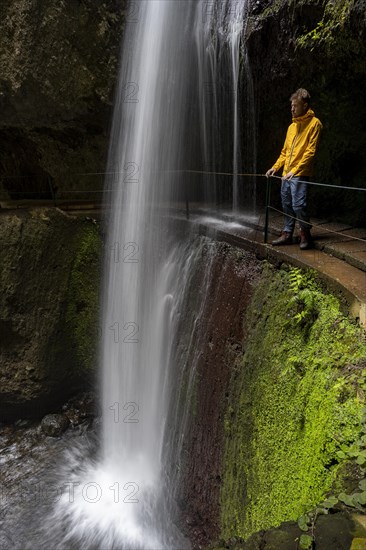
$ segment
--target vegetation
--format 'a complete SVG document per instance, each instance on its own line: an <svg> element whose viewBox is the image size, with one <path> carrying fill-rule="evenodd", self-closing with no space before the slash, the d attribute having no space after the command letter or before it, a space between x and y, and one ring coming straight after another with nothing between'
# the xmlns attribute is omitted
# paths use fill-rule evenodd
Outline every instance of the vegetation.
<svg viewBox="0 0 366 550"><path fill-rule="evenodd" d="M326 51L334 56L335 53L347 53L350 49L349 39L351 38L351 46L355 46L355 37L351 36L350 27L350 18L352 7L354 7L355 0L326 0L322 2L324 5L324 10L322 18L317 23L313 29L300 36L297 41L298 46L308 48L312 51L320 46L324 47Z"/></svg>
<svg viewBox="0 0 366 550"><path fill-rule="evenodd" d="M98 341L97 334L97 325L99 302L100 263L101 249L101 238L96 226L89 223L84 226L83 231L78 232L76 236L76 255L71 274L68 289L66 319L71 350L74 356L74 360L81 372L87 372L94 369L96 365L97 345Z"/></svg>
<svg viewBox="0 0 366 550"><path fill-rule="evenodd" d="M335 486L339 492L335 500L342 500L342 474L345 462L355 464L358 476L362 477L361 467L366 463L363 408L365 380L363 374L366 351L361 328L349 320L341 311L340 303L335 297L324 292L316 280L314 274L294 268L277 272L268 267L254 297L246 320L249 331L245 355L235 369L231 395L225 421L226 439L223 482L221 497L222 517L222 536L226 540L234 536L246 538L256 531L278 525L285 520L296 520L318 504ZM314 516L306 516L301 520L305 531L311 526ZM359 487L362 496L352 497L361 507L364 499L363 487ZM311 532L303 536L303 543L307 544L312 536ZM334 503L330 501L323 503L323 510L329 509Z"/></svg>

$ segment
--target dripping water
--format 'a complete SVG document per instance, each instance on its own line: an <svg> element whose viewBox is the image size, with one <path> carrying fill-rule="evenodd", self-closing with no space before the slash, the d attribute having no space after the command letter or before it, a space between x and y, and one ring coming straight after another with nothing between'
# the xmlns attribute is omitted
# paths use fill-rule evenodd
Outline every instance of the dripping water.
<svg viewBox="0 0 366 550"><path fill-rule="evenodd" d="M107 172L115 174L104 183L110 197L102 301L102 330L100 379L102 420L99 434L71 446L56 474L47 473L59 491L53 500L53 509L45 520L36 545L41 548L147 550L190 548L190 544L177 526L176 489L180 481L183 442L189 423L187 403L200 350L199 324L206 302L213 256L209 253L204 239L195 239L178 231L171 209L184 195L183 190L193 184L183 170L198 163L199 168L239 172L243 151L241 122L242 110L240 60L246 60L243 38L249 6L248 0L143 0L131 3L133 16L127 24L122 49L122 58L114 111ZM204 258L207 268L197 291L200 301L192 315L185 312L187 297L197 265ZM227 198L220 179L206 179L205 200L215 204ZM232 207L237 210L240 200L240 182L233 176ZM249 80L250 70L244 69Z"/></svg>

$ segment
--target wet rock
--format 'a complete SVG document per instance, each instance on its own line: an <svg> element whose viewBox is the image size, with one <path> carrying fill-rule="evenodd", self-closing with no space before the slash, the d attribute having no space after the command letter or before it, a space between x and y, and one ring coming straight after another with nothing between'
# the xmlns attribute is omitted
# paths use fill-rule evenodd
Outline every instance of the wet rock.
<svg viewBox="0 0 366 550"><path fill-rule="evenodd" d="M196 520L195 518L191 516L187 516L186 519L186 524L191 527L194 527L196 524Z"/></svg>
<svg viewBox="0 0 366 550"><path fill-rule="evenodd" d="M96 395L92 392L86 392L71 399L61 408L72 426L76 426L81 424L86 421L90 421L90 423L99 412L96 406Z"/></svg>
<svg viewBox="0 0 366 550"><path fill-rule="evenodd" d="M116 83L120 42L123 32L127 0L115 0L79 2L60 2L56 0L46 0L40 3L29 0L6 0L0 3L0 107L2 114L0 125L0 173L3 186L12 197L37 196L50 197L50 181L57 190L86 189L100 187L100 178L69 176L69 174L100 172L108 145L108 131L114 87ZM19 177L31 174L38 176Z"/></svg>
<svg viewBox="0 0 366 550"><path fill-rule="evenodd" d="M230 550L291 550L303 548L309 549L310 545L311 536L310 532L305 534L301 531L296 522L284 522L278 527L256 533L244 542L239 542L235 537L226 542L222 540L214 546L215 550L219 548L227 548ZM366 532L365 527L356 521L357 515L344 511L318 517L315 524L314 533L315 546L316 550L349 550L353 541L355 536L362 540L366 537Z"/></svg>
<svg viewBox="0 0 366 550"><path fill-rule="evenodd" d="M262 550L263 546L263 531L261 531L261 532L253 534L243 546L243 550Z"/></svg>
<svg viewBox="0 0 366 550"><path fill-rule="evenodd" d="M16 428L27 428L31 426L32 425L32 421L28 419L24 420L22 419L18 420L14 424Z"/></svg>
<svg viewBox="0 0 366 550"><path fill-rule="evenodd" d="M296 540L299 535L299 530L298 526L294 523L288 523L281 526L281 529L272 529L266 532L264 539L264 546L265 550L293 550L294 547L296 547Z"/></svg>
<svg viewBox="0 0 366 550"><path fill-rule="evenodd" d="M240 253L240 263L238 259L238 251L222 243L215 243L215 258L212 264L207 299L200 321L198 341L200 342L200 357L197 363L197 394L201 397L192 399L192 417L189 435L184 444L183 455L187 457L182 475L182 482L176 498L184 515L182 520L183 528L195 548L204 547L220 535L219 517L220 490L222 485L223 433L226 402L224 397L229 387L231 373L242 347L235 344L243 340L244 330L243 316L252 293L252 286L259 277L260 264L251 253ZM202 263L197 264L187 305L185 309L185 315L190 315L202 304L196 302L206 263L203 255ZM195 518L195 522L186 521L186 517ZM239 263L245 264L246 270L240 268ZM183 316L181 320L183 326L187 321ZM235 544L242 545L236 537Z"/></svg>
<svg viewBox="0 0 366 550"><path fill-rule="evenodd" d="M60 406L73 394L88 386L96 363L97 327L99 279L99 257L101 250L101 242L98 230L94 224L67 215L56 209L39 209L28 211L2 212L0 227L0 261L1 265L0 284L0 421L7 421L31 418L40 419L43 415Z"/></svg>
<svg viewBox="0 0 366 550"><path fill-rule="evenodd" d="M57 437L66 430L69 424L69 421L65 415L59 414L48 414L43 418L41 423L42 431L47 435L53 437Z"/></svg>
<svg viewBox="0 0 366 550"><path fill-rule="evenodd" d="M270 4L269 0L256 0L251 6L251 11L253 14L254 15L258 15L264 11L269 5Z"/></svg>
<svg viewBox="0 0 366 550"><path fill-rule="evenodd" d="M318 517L315 527L316 550L327 550L330 548L335 548L338 550L349 550L352 542L355 526L352 515L347 512L340 512L324 516L324 515Z"/></svg>

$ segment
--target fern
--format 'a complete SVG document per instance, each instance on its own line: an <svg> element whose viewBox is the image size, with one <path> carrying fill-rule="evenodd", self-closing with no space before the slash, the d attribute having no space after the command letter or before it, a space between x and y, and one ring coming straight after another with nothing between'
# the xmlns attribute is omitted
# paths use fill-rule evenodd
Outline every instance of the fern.
<svg viewBox="0 0 366 550"><path fill-rule="evenodd" d="M317 24L315 28L308 32L300 36L297 40L297 47L309 49L312 51L318 46L325 46L330 53L339 36L344 33L349 23L351 11L354 5L354 0L326 0L324 4L324 10L322 19Z"/></svg>
<svg viewBox="0 0 366 550"><path fill-rule="evenodd" d="M303 326L312 324L318 315L318 307L320 292L320 290L314 281L311 272L304 272L299 268L293 267L289 273L289 289L292 295L289 303L294 307L296 312L293 317L295 321Z"/></svg>
<svg viewBox="0 0 366 550"><path fill-rule="evenodd" d="M296 268L292 268L289 274L289 288L291 292L296 293L299 291L302 286L304 281L304 277L302 271L298 268L294 267Z"/></svg>

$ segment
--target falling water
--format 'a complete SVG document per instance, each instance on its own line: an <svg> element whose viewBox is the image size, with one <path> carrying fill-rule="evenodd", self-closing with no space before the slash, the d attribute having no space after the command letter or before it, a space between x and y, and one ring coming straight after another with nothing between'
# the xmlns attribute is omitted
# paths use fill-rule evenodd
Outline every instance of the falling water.
<svg viewBox="0 0 366 550"><path fill-rule="evenodd" d="M218 2L203 2L195 24L195 34L198 57L198 77L201 119L202 162L209 172L225 172L233 174L231 181L226 177L216 177L210 174L206 179L206 201L228 202L230 190L233 211L236 212L240 206L254 207L255 190L252 181L239 179L237 175L242 169L250 173L255 173L256 155L254 128L254 116L253 85L245 39L250 4L250 0L222 0Z"/></svg>
<svg viewBox="0 0 366 550"><path fill-rule="evenodd" d="M177 331L189 275L193 271L202 246L190 247L190 241L179 239L172 219L166 214L170 204L182 197L181 189L188 183L183 171L199 158L208 166L218 144L220 95L217 82L231 74L228 86L233 86L231 120L223 122L231 128L233 148L230 156L234 173L238 169L239 143L238 91L239 87L239 46L247 5L247 1L145 0L131 3L122 50L123 54L112 127L109 156L109 172L116 174L106 182L107 190L112 192L103 296L101 361L102 415L101 442L98 450L92 449L87 459L83 450L73 450L67 457L66 472L69 490L59 499L53 518L62 523L63 538L60 547L81 548L158 549L189 548L189 544L176 527L172 481L178 479L166 461L178 460L186 422L173 401L179 402L177 382L182 379L183 366L175 350L179 342ZM222 75L212 32L217 33L216 39L229 45L231 61ZM194 333L199 318L199 311L190 329ZM237 206L237 191L234 191L234 206ZM186 354L184 373L189 367ZM209 100L203 91L212 92Z"/></svg>

